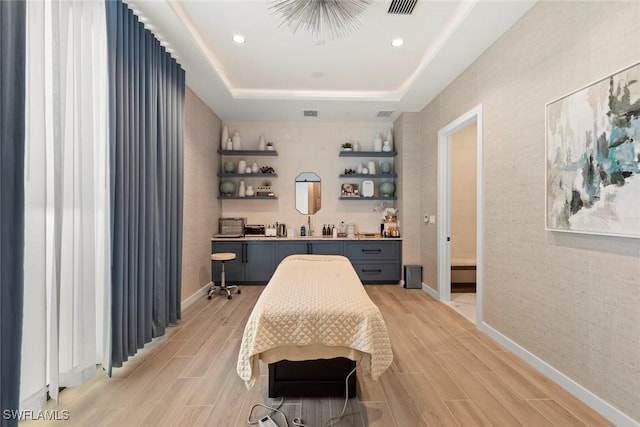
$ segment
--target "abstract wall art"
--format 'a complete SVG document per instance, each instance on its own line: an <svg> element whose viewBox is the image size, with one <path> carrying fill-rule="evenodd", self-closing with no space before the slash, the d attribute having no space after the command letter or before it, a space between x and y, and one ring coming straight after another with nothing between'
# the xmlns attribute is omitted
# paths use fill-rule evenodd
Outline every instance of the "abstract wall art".
<svg viewBox="0 0 640 427"><path fill-rule="evenodd" d="M623 236L640 238L640 62L573 92L546 105L546 226L548 230Z"/></svg>

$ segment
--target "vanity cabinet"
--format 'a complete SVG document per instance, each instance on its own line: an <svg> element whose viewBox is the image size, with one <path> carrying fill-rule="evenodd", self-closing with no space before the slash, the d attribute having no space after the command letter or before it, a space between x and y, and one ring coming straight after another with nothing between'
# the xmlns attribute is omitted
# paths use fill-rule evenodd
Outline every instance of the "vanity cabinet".
<svg viewBox="0 0 640 427"><path fill-rule="evenodd" d="M345 241L345 256L350 260L360 279L364 283L399 283L401 276L402 245L400 240L389 241L379 240L365 241Z"/></svg>
<svg viewBox="0 0 640 427"><path fill-rule="evenodd" d="M275 270L274 253L274 246L275 242L257 241L252 241L240 242L212 241L212 253L227 252L236 254L236 260L225 262L225 268L226 280L228 283L251 284L262 284L267 283ZM216 282L220 282L221 263L212 261L212 281Z"/></svg>
<svg viewBox="0 0 640 427"><path fill-rule="evenodd" d="M289 255L303 254L344 255L350 260L360 279L365 284L398 284L401 278L402 240L344 240L340 239L312 240L257 240L235 241L216 240L212 241L212 252L230 252L236 254L236 259L225 263L226 279L228 283L239 284L265 284L269 281L280 262ZM220 282L221 262L212 262L212 281Z"/></svg>

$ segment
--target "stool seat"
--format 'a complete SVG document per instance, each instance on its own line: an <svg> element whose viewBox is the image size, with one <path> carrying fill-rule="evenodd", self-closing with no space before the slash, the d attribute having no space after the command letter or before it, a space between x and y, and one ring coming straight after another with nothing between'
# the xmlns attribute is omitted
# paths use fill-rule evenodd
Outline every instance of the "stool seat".
<svg viewBox="0 0 640 427"><path fill-rule="evenodd" d="M214 261L229 261L237 258L235 253L214 253L212 254L211 255L211 260Z"/></svg>

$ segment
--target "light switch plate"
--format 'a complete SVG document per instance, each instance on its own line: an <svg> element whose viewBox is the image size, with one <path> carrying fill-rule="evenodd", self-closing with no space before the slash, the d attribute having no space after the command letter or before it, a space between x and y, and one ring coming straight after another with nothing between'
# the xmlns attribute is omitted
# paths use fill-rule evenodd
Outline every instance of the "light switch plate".
<svg viewBox="0 0 640 427"><path fill-rule="evenodd" d="M436 222L436 216L434 215L430 215L429 220L430 223L435 224Z"/></svg>

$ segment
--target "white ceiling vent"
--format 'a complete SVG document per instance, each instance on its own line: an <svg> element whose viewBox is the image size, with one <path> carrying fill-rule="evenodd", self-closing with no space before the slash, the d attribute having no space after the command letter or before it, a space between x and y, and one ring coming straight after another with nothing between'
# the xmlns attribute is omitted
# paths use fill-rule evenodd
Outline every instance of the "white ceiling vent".
<svg viewBox="0 0 640 427"><path fill-rule="evenodd" d="M303 110L303 116L306 117L318 117L318 110Z"/></svg>
<svg viewBox="0 0 640 427"><path fill-rule="evenodd" d="M416 4L418 0L392 0L388 10L388 14L401 14L408 15L412 14Z"/></svg>
<svg viewBox="0 0 640 427"><path fill-rule="evenodd" d="M383 111L378 111L376 117L390 117L393 113L393 111L387 111L381 110Z"/></svg>

